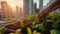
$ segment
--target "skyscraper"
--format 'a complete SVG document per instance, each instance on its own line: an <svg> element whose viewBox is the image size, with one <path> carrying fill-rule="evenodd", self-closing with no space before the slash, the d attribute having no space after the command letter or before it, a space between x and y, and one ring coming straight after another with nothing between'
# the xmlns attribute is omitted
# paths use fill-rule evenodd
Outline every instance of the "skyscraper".
<svg viewBox="0 0 60 34"><path fill-rule="evenodd" d="M2 18L6 18L7 16L6 17L7 13L6 11L8 10L6 10L7 6L7 2L6 1L2 1L1 4L1 8L2 14Z"/></svg>
<svg viewBox="0 0 60 34"><path fill-rule="evenodd" d="M22 7L16 6L15 18L19 18L23 16L22 9Z"/></svg>
<svg viewBox="0 0 60 34"><path fill-rule="evenodd" d="M39 10L43 9L43 0L39 0Z"/></svg>
<svg viewBox="0 0 60 34"><path fill-rule="evenodd" d="M33 0L29 0L29 14L32 15L33 9Z"/></svg>
<svg viewBox="0 0 60 34"><path fill-rule="evenodd" d="M20 8L19 16L22 17L23 15L22 8L20 6L19 10Z"/></svg>
<svg viewBox="0 0 60 34"><path fill-rule="evenodd" d="M19 12L18 8L19 9L17 5L16 8L16 12L18 13Z"/></svg>
<svg viewBox="0 0 60 34"><path fill-rule="evenodd" d="M0 10L1 8L1 2L0 4Z"/></svg>
<svg viewBox="0 0 60 34"><path fill-rule="evenodd" d="M8 4L6 1L1 1L1 11L2 13L1 14L3 19L6 18L10 18L8 17L12 16L12 9Z"/></svg>
<svg viewBox="0 0 60 34"><path fill-rule="evenodd" d="M33 6L33 15L36 11L37 7L37 3L34 3Z"/></svg>
<svg viewBox="0 0 60 34"><path fill-rule="evenodd" d="M23 12L24 16L25 16L29 14L29 0L23 0Z"/></svg>
<svg viewBox="0 0 60 34"><path fill-rule="evenodd" d="M20 7L18 6L16 6L16 10L15 17L18 18L20 14Z"/></svg>

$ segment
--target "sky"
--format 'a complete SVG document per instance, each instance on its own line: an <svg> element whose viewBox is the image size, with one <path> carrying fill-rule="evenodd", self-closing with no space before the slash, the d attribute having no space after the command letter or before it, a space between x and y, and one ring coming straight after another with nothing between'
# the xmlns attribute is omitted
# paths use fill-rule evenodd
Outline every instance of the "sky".
<svg viewBox="0 0 60 34"><path fill-rule="evenodd" d="M10 4L13 8L13 6L18 5L18 6L22 6L23 2L22 0L1 0L3 1L7 1L9 5Z"/></svg>
<svg viewBox="0 0 60 34"><path fill-rule="evenodd" d="M6 1L13 7L16 5L20 6L21 8L23 4L23 0L2 0L2 1ZM44 0L43 5L44 6L46 6L49 1L50 0ZM39 0L35 0L33 1L37 3L37 7L39 7ZM0 0L0 1L1 1L1 0Z"/></svg>
<svg viewBox="0 0 60 34"><path fill-rule="evenodd" d="M44 0L43 2L43 6L46 6L49 1L50 0ZM34 4L36 1L37 5L37 9L39 6L39 0L34 0Z"/></svg>
<svg viewBox="0 0 60 34"><path fill-rule="evenodd" d="M0 0L0 1L1 1L2 0Z"/></svg>

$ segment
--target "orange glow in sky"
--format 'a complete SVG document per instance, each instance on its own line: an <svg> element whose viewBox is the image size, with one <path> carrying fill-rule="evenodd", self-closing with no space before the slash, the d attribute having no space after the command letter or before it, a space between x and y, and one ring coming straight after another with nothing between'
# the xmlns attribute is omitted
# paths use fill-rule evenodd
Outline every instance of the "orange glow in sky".
<svg viewBox="0 0 60 34"><path fill-rule="evenodd" d="M23 7L23 0L1 0L3 1L7 1L10 6L14 9L15 9L16 5L20 7Z"/></svg>

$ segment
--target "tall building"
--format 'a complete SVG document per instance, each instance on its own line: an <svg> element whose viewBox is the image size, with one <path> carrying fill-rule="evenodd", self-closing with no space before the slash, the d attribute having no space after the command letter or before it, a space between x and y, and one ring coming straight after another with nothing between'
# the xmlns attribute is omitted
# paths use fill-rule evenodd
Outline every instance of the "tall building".
<svg viewBox="0 0 60 34"><path fill-rule="evenodd" d="M22 7L19 7L19 13L23 12L22 11Z"/></svg>
<svg viewBox="0 0 60 34"><path fill-rule="evenodd" d="M8 4L6 9L8 10L6 11L7 13L8 18L11 17L15 16L13 14L13 8L9 5Z"/></svg>
<svg viewBox="0 0 60 34"><path fill-rule="evenodd" d="M18 18L22 16L23 16L22 13L22 7L16 6L16 10L15 17Z"/></svg>
<svg viewBox="0 0 60 34"><path fill-rule="evenodd" d="M18 18L20 11L19 7L17 5L16 8L15 17Z"/></svg>
<svg viewBox="0 0 60 34"><path fill-rule="evenodd" d="M31 16L33 9L33 0L23 0L23 5L24 3L23 8L24 15L26 15L30 14Z"/></svg>
<svg viewBox="0 0 60 34"><path fill-rule="evenodd" d="M33 13L32 11L33 15L36 11L37 9L37 3L34 3L33 6Z"/></svg>
<svg viewBox="0 0 60 34"><path fill-rule="evenodd" d="M39 0L39 10L43 9L43 0Z"/></svg>
<svg viewBox="0 0 60 34"><path fill-rule="evenodd" d="M24 16L28 15L29 13L29 0L23 0L23 10Z"/></svg>
<svg viewBox="0 0 60 34"><path fill-rule="evenodd" d="M16 11L18 14L19 10L19 7L17 5L16 7Z"/></svg>
<svg viewBox="0 0 60 34"><path fill-rule="evenodd" d="M0 17L4 18L8 17L6 16L7 14L6 10L7 12L6 7L7 9L7 2L5 1L1 1L1 9L2 13L1 14L2 16Z"/></svg>
<svg viewBox="0 0 60 34"><path fill-rule="evenodd" d="M2 15L1 10L0 8L0 10L0 20L2 16L1 13Z"/></svg>
<svg viewBox="0 0 60 34"><path fill-rule="evenodd" d="M22 17L23 15L22 8L20 6L19 10L20 8L20 13L19 13Z"/></svg>
<svg viewBox="0 0 60 34"><path fill-rule="evenodd" d="M0 10L1 8L1 2L0 4Z"/></svg>
<svg viewBox="0 0 60 34"><path fill-rule="evenodd" d="M20 6L19 10L20 8L19 17L21 17L23 16L22 8Z"/></svg>
<svg viewBox="0 0 60 34"><path fill-rule="evenodd" d="M0 4L0 19L1 17L1 2Z"/></svg>
<svg viewBox="0 0 60 34"><path fill-rule="evenodd" d="M32 15L33 9L33 0L29 0L29 14Z"/></svg>
<svg viewBox="0 0 60 34"><path fill-rule="evenodd" d="M1 15L3 16L1 16L4 20L4 18L8 18L12 16L12 8L8 5L6 1L1 1Z"/></svg>

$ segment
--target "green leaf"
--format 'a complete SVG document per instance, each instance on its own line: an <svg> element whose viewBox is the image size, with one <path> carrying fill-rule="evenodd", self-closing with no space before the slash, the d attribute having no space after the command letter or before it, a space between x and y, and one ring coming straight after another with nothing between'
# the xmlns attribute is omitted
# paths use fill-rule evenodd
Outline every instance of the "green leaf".
<svg viewBox="0 0 60 34"><path fill-rule="evenodd" d="M32 34L31 28L27 27L27 34Z"/></svg>
<svg viewBox="0 0 60 34"><path fill-rule="evenodd" d="M60 34L60 31L56 30L51 30L51 32L50 30L51 34Z"/></svg>

